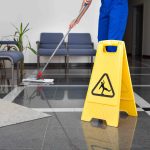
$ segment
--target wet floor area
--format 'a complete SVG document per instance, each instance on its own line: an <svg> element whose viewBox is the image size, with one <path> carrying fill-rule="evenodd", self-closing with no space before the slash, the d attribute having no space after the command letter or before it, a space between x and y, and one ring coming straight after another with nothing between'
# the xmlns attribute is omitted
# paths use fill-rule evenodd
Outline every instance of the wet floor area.
<svg viewBox="0 0 150 150"><path fill-rule="evenodd" d="M138 113L138 118L134 117L131 117L124 113L120 113L119 127L117 128L107 126L106 122L94 119L90 122L85 122L81 121L81 115L87 91L91 73L91 68L70 68L66 74L65 69L47 69L44 74L44 78L54 78L55 80L54 84L50 85L34 85L18 86L18 92L14 92L15 96L12 102L32 109L40 112L44 112L53 116L51 117L19 124L2 128L0 128L0 150L64 150L119 150L139 149L150 150L150 97L149 93L150 89L150 60L129 60L131 74L137 107ZM0 90L1 99L7 97L12 97L12 93L7 86L5 94L7 95L2 96L4 91ZM36 75L36 70L25 70L26 77Z"/></svg>

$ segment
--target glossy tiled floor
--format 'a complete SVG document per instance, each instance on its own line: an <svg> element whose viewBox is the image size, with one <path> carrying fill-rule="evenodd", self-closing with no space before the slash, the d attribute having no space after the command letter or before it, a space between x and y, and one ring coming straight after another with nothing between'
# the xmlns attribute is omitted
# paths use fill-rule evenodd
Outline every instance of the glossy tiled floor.
<svg viewBox="0 0 150 150"><path fill-rule="evenodd" d="M11 126L0 128L0 150L88 150L86 149L95 150L127 150L131 149L140 150L150 150L150 96L149 92L150 88L150 60L129 60L134 90L137 103L139 118L130 117L123 113L121 113L120 118L119 128L108 127L105 123L98 120L94 120L90 123L84 122L80 120L82 110L90 77L91 71L90 69L70 69L66 76L64 69L53 69L45 71L45 78L55 78L55 85L38 85L21 86L14 92L14 90L0 100L8 100L21 105L43 112L50 113L53 117L33 121ZM31 75L31 70L26 70L26 76ZM11 96L13 91L15 96Z"/></svg>
<svg viewBox="0 0 150 150"><path fill-rule="evenodd" d="M10 86L0 86L0 99L4 98L7 94L11 92L14 88Z"/></svg>

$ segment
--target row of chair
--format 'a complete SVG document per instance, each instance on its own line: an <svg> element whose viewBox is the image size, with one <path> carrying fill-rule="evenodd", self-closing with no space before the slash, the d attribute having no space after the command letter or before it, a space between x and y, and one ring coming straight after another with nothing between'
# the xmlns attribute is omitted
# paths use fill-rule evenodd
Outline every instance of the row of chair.
<svg viewBox="0 0 150 150"><path fill-rule="evenodd" d="M69 56L90 56L91 58L91 63L93 63L93 56L95 56L96 52L94 49L94 45L91 39L91 35L88 33L70 33L68 36L68 42L66 42L64 41L57 52L56 52L55 56L64 56L65 58L65 63L69 63ZM37 41L37 58L38 68L40 65L40 57L43 56L48 56L52 55L52 54L59 43L63 37L64 36L63 33L41 33L40 37L40 41Z"/></svg>
<svg viewBox="0 0 150 150"><path fill-rule="evenodd" d="M58 51L57 51L55 55L58 56L64 56L65 58L65 63L68 64L69 62L69 56L90 56L91 58L91 63L93 63L93 55L94 57L96 52L94 49L94 45L91 40L91 37L89 33L70 33L68 37L68 42L66 42L64 41ZM39 67L40 65L40 57L43 56L48 56L52 55L52 54L59 43L63 37L64 36L63 33L41 33L40 37L40 41L37 42L37 63ZM14 85L14 65L17 64L17 80L19 76L19 74L18 76L19 70L19 64L24 58L22 52L16 51L12 51L10 48L8 51L2 50L0 50L0 59L8 59L11 63L12 85ZM18 44L14 41L0 41L0 45L15 45Z"/></svg>

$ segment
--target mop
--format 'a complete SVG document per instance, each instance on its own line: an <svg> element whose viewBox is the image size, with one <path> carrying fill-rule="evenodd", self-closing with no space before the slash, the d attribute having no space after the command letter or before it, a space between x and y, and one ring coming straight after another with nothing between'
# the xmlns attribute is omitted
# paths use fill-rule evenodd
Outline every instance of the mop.
<svg viewBox="0 0 150 150"><path fill-rule="evenodd" d="M54 80L55 79L45 79L41 76L43 76L43 73L54 56L56 52L57 52L61 45L68 35L70 33L71 29L70 27L69 29L58 45L50 57L45 65L42 70L38 71L37 77L35 78L31 78L23 79L22 81L23 83L27 82L42 83L53 84ZM81 17L85 10L88 5L89 4L85 3L83 8L81 10L79 14L75 20L75 21L79 19Z"/></svg>

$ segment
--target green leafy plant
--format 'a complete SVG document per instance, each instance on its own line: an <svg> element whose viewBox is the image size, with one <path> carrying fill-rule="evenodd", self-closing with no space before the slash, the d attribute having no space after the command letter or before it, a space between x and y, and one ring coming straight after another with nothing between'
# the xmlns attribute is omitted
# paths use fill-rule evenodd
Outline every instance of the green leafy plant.
<svg viewBox="0 0 150 150"><path fill-rule="evenodd" d="M17 27L13 25L13 26L16 30L14 36L14 42L15 40L17 44L16 45L19 51L23 52L23 51L27 49L31 50L34 54L37 54L36 50L34 50L31 46L30 41L29 43L28 36L25 34L30 30L29 25L29 23L27 23L27 24L24 28L22 21L19 27ZM24 45L24 38L26 37L28 41L28 44L26 45Z"/></svg>
<svg viewBox="0 0 150 150"><path fill-rule="evenodd" d="M11 47L15 50L19 50L17 51L23 52L23 51L28 49L30 50L35 54L37 54L36 50L31 47L31 44L29 40L27 35L25 34L30 30L29 25L29 23L27 23L24 27L23 25L22 21L19 27L18 27L14 25L13 26L16 30L14 36L13 34L13 39L16 43L16 46ZM21 79L23 78L24 67L24 63L22 60L21 65L20 71ZM28 42L26 43L28 44L24 44L24 43L25 37Z"/></svg>

